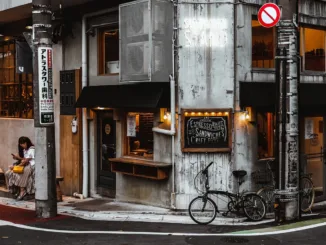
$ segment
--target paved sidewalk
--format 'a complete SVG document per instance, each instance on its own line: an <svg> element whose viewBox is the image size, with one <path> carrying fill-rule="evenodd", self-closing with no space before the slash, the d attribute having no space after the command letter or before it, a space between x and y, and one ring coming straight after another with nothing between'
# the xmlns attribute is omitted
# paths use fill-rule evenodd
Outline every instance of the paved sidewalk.
<svg viewBox="0 0 326 245"><path fill-rule="evenodd" d="M58 213L77 217L90 220L109 221L125 221L148 222L164 223L187 224L196 224L191 219L186 211L175 211L168 209L130 203L118 202L112 199L104 198L97 199L89 198L82 200L70 197L63 197L64 201L59 203L58 204ZM268 219L258 222L249 222L246 217L237 218L217 216L215 220L210 225L226 225L230 226L234 225L239 226L250 226L264 224L272 222L274 221L272 219ZM17 201L13 199L0 197L0 204L31 210L35 210L35 204L34 200L26 201Z"/></svg>

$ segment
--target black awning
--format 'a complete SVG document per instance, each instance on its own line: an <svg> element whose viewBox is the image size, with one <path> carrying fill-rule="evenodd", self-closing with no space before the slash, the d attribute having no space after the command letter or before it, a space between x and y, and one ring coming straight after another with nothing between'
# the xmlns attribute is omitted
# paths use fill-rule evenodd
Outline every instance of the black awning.
<svg viewBox="0 0 326 245"><path fill-rule="evenodd" d="M241 107L251 106L256 107L274 107L276 99L275 88L275 83L261 82L240 82L240 103ZM326 107L326 84L301 83L299 86L299 102L301 107L315 106L322 107Z"/></svg>
<svg viewBox="0 0 326 245"><path fill-rule="evenodd" d="M84 87L74 107L81 108L109 107L114 108L157 108L170 107L170 83L152 83L142 83L122 85L91 86Z"/></svg>

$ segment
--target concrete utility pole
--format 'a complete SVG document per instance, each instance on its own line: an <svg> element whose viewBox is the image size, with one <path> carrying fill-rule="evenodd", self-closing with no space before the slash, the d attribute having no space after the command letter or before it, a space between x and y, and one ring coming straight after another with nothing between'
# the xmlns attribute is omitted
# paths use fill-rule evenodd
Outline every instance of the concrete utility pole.
<svg viewBox="0 0 326 245"><path fill-rule="evenodd" d="M36 213L38 217L47 218L57 216L56 188L55 183L55 152L54 119L53 87L52 80L52 24L51 0L32 0L33 30L32 38L33 44L33 80L34 102L34 118L36 154L35 177L36 192L35 197Z"/></svg>
<svg viewBox="0 0 326 245"><path fill-rule="evenodd" d="M299 189L299 161L300 157L299 150L299 100L298 93L299 75L298 70L299 66L298 57L298 28L297 24L298 0L280 0L279 4L282 10L281 20L278 25L277 31L278 35L278 47L281 53L276 57L282 64L280 74L275 77L280 77L280 85L279 118L280 122L279 129L279 150L280 184L279 189L284 191L284 195L287 200L285 204L285 220L293 220L299 218L299 197L298 193Z"/></svg>

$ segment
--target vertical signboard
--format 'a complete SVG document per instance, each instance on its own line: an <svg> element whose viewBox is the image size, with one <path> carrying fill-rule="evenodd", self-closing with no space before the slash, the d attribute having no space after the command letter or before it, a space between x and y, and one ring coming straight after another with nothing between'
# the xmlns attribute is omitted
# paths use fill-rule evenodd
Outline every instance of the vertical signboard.
<svg viewBox="0 0 326 245"><path fill-rule="evenodd" d="M40 124L45 125L54 124L54 109L53 92L52 69L52 48L44 47L38 47L38 59L39 65L38 63L39 81L39 110Z"/></svg>

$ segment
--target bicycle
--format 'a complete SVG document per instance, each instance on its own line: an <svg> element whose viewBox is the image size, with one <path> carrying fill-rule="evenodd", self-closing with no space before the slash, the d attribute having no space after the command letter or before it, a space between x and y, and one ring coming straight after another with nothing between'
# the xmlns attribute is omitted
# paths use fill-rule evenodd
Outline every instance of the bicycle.
<svg viewBox="0 0 326 245"><path fill-rule="evenodd" d="M260 161L266 161L266 171L257 171L252 173L253 178L257 184L265 184L272 181L272 184L266 185L261 188L256 193L263 198L266 204L266 213L274 213L275 191L276 191L275 187L276 183L274 174L272 169L270 163L275 161L275 158L266 158L264 159L260 159ZM300 193L301 211L306 212L310 211L314 202L315 194L313 183L311 176L311 174L302 174L300 178L300 184L301 188L299 192Z"/></svg>
<svg viewBox="0 0 326 245"><path fill-rule="evenodd" d="M246 192L240 193L239 190L240 186L244 181L240 180L248 173L244 170L236 170L232 172L234 176L238 179L238 189L237 193L234 193L226 191L214 190L210 190L209 182L208 169L213 163L212 161L205 169L199 172L195 178L195 183L198 176L204 176L205 190L202 195L198 196L191 201L189 205L188 210L190 216L192 220L199 224L205 225L211 223L215 218L219 210L217 204L208 196L212 195L216 196L220 200L226 201L227 207L227 211L221 215L226 216L230 212L237 212L242 209L246 216L248 218L253 221L259 221L263 219L265 215L266 211L266 207L264 201L260 196L255 193L250 192Z"/></svg>

